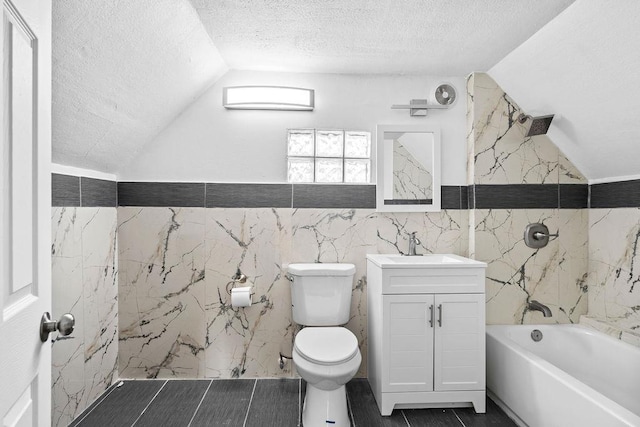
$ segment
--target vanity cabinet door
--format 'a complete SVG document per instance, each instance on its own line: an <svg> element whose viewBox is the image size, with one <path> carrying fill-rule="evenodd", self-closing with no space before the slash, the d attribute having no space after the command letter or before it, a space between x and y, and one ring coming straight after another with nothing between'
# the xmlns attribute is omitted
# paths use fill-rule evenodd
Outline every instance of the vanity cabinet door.
<svg viewBox="0 0 640 427"><path fill-rule="evenodd" d="M436 320L435 324L434 381L435 390L440 391L465 390L483 390L485 386L485 294L437 294L435 298Z"/></svg>
<svg viewBox="0 0 640 427"><path fill-rule="evenodd" d="M383 333L382 392L433 391L433 340L434 328L431 324L431 313L434 302L434 296L427 294L416 295L383 295Z"/></svg>

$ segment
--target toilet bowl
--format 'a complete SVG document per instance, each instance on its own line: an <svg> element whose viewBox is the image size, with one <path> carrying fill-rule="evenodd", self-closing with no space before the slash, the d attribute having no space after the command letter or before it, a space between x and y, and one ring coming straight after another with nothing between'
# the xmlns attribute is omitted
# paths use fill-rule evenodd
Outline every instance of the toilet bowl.
<svg viewBox="0 0 640 427"><path fill-rule="evenodd" d="M293 351L293 360L299 374L307 383L306 395L303 410L303 426L308 427L325 426L350 426L347 407L345 384L352 379L359 367L362 359L358 346L357 337L345 327L331 327L308 327L303 329L296 335Z"/></svg>
<svg viewBox="0 0 640 427"><path fill-rule="evenodd" d="M338 263L296 263L289 265L287 277L291 284L292 316L295 323L305 327L295 336L292 357L297 370L307 384L302 420L305 427L343 427L350 426L347 405L345 384L356 374L362 360L358 345L358 340L352 332L341 326L349 322L353 280L356 269L354 264Z"/></svg>

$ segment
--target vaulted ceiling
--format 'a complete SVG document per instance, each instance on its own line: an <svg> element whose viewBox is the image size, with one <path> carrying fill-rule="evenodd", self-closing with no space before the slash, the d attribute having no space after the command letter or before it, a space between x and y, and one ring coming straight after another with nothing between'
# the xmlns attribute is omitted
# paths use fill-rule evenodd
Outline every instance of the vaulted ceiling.
<svg viewBox="0 0 640 427"><path fill-rule="evenodd" d="M564 12L489 70L490 74L513 99L529 114L557 114L547 135L592 182L628 179L640 179L640 164L637 153L640 140L640 85L638 81L640 66L640 33L637 26L640 21L640 3L636 0L619 0L612 2L597 0L578 0Z"/></svg>
<svg viewBox="0 0 640 427"><path fill-rule="evenodd" d="M229 69L328 73L441 75L464 76L474 71L487 71L528 113L546 112L559 114L549 134L574 161L590 179L637 174L631 143L640 137L640 126L634 124L640 95L634 72L640 65L637 52L640 47L640 35L634 27L640 17L640 3L635 1L565 0L463 0L449 3L435 0L175 0L53 0L53 162L112 173L131 160L168 124Z"/></svg>
<svg viewBox="0 0 640 427"><path fill-rule="evenodd" d="M119 165L127 162L180 112L228 70L226 65L189 2L172 0L53 0L53 83L52 118L53 147L52 160L56 163L114 173Z"/></svg>
<svg viewBox="0 0 640 427"><path fill-rule="evenodd" d="M567 7L573 0L541 0L533 8L530 1L494 0L471 0L449 2L438 0L257 0L234 1L191 0L211 38L231 69L332 73L376 74L385 73L465 76L473 71L486 71Z"/></svg>

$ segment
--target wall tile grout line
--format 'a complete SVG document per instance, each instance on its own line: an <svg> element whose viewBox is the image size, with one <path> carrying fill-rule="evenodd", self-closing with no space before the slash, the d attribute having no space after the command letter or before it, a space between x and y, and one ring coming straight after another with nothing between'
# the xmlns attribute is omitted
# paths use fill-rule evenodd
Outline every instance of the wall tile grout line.
<svg viewBox="0 0 640 427"><path fill-rule="evenodd" d="M188 427L190 427L197 414L197 413L201 406L213 382L213 379L211 379L209 384L195 410L187 426Z"/></svg>
<svg viewBox="0 0 640 427"><path fill-rule="evenodd" d="M140 414L132 424L131 427L134 427L137 422L139 421L146 411L147 410L158 395L161 392L168 382L168 380L165 380L165 381L158 391L155 394L145 407Z"/></svg>
<svg viewBox="0 0 640 427"><path fill-rule="evenodd" d="M207 207L207 183L203 181L204 187L203 189L204 193L202 197L202 207L205 208Z"/></svg>
<svg viewBox="0 0 640 427"><path fill-rule="evenodd" d="M79 207L83 207L82 198L83 200L82 193L82 177L79 177L78 181L79 191Z"/></svg>
<svg viewBox="0 0 640 427"><path fill-rule="evenodd" d="M243 427L246 427L246 425L248 418L249 413L253 399L258 380L256 378L254 381L254 385L250 399L245 416L244 422L243 423Z"/></svg>

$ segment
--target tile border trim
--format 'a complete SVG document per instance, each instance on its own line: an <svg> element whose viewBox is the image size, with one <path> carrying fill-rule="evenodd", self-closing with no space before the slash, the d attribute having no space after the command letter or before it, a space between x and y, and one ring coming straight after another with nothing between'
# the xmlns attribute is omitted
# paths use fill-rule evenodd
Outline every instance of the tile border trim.
<svg viewBox="0 0 640 427"><path fill-rule="evenodd" d="M117 183L114 181L79 176L51 173L51 207L117 207L118 200L117 189Z"/></svg>
<svg viewBox="0 0 640 427"><path fill-rule="evenodd" d="M165 207L246 208L296 208L375 209L376 202L375 184L358 185L340 184L312 184L212 183L158 182L120 182L52 173L52 206L81 207L115 207L120 206ZM442 186L442 210L485 209L537 209L548 208L575 209L607 207L640 207L640 180L589 185L585 184L489 184L462 186Z"/></svg>
<svg viewBox="0 0 640 427"><path fill-rule="evenodd" d="M348 208L376 209L376 184L298 184L278 183L274 184L220 183L133 182L118 182L118 206L146 206L165 207L169 206L219 208ZM468 209L466 186L442 186L442 209Z"/></svg>
<svg viewBox="0 0 640 427"><path fill-rule="evenodd" d="M622 181L594 184L590 185L590 208L635 208L640 207L640 180L631 180L627 181Z"/></svg>
<svg viewBox="0 0 640 427"><path fill-rule="evenodd" d="M469 186L469 208L474 209L542 209L547 208L570 209L580 209L589 207L589 186L585 184L501 184L497 185L484 184Z"/></svg>

